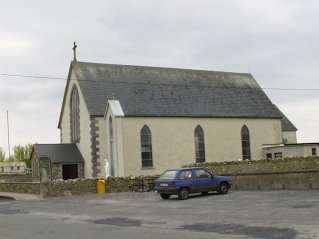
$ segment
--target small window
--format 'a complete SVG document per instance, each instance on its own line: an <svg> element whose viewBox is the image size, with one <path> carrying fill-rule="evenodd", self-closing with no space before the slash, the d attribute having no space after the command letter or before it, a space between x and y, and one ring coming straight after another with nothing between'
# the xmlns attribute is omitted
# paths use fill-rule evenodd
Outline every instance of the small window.
<svg viewBox="0 0 319 239"><path fill-rule="evenodd" d="M317 156L316 149L317 148L312 148L312 156Z"/></svg>
<svg viewBox="0 0 319 239"><path fill-rule="evenodd" d="M195 170L196 177L199 178L210 178L211 176L211 174L205 170L203 169L197 169L199 170Z"/></svg>
<svg viewBox="0 0 319 239"><path fill-rule="evenodd" d="M272 159L272 153L267 153L266 155L266 159Z"/></svg>
<svg viewBox="0 0 319 239"><path fill-rule="evenodd" d="M274 155L275 159L282 158L282 152L278 152L274 153Z"/></svg>
<svg viewBox="0 0 319 239"><path fill-rule="evenodd" d="M182 171L180 174L179 179L183 180L190 179L193 177L192 172L191 170L186 170L188 171Z"/></svg>

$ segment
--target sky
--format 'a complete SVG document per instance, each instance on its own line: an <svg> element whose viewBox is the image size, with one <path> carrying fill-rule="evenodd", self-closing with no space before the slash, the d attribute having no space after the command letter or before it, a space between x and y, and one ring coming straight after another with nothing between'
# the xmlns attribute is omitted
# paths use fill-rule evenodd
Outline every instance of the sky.
<svg viewBox="0 0 319 239"><path fill-rule="evenodd" d="M319 1L313 0L151 0L67 0L44 1L40 0L1 0L0 29L0 147L4 149L8 157L8 127L11 150L14 145L33 143L60 143L60 134L57 128L69 67L73 57L73 41L77 43L77 60L87 62L183 68L218 71L251 73L273 103L279 107L298 129L297 133L298 143L319 142L319 78Z"/></svg>

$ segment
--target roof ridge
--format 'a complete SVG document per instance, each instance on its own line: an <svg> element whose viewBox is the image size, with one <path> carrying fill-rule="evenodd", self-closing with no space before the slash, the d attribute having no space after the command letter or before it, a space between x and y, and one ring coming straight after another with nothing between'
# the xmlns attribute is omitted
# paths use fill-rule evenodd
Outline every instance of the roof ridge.
<svg viewBox="0 0 319 239"><path fill-rule="evenodd" d="M249 72L243 72L223 71L216 71L205 69L201 69L185 68L169 67L159 66L161 67L155 66L137 65L121 64L101 63L87 62L77 61L71 63L72 65L81 64L88 65L105 66L122 67L141 68L153 69L172 70L192 71L200 72L215 73L226 74L224 73L230 74L247 75L251 76L253 75Z"/></svg>

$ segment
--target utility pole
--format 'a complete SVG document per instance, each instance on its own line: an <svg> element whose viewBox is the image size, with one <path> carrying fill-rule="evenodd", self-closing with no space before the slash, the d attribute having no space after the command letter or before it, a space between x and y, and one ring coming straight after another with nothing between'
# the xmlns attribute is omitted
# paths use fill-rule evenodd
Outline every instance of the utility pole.
<svg viewBox="0 0 319 239"><path fill-rule="evenodd" d="M9 114L7 109L6 113L7 111L7 124L8 138L8 152L9 158L10 160L10 155L11 157L10 152L10 138L9 123Z"/></svg>

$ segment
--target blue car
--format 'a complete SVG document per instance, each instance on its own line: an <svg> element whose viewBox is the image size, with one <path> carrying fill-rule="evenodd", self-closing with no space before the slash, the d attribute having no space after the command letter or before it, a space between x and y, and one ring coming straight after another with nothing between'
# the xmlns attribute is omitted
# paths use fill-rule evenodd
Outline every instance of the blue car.
<svg viewBox="0 0 319 239"><path fill-rule="evenodd" d="M208 194L209 191L216 191L221 194L227 194L230 187L232 183L230 177L213 175L208 171L204 168L198 167L191 167L189 168L183 168L169 169L163 172L159 178L156 181L155 190L160 194L163 199L169 199L171 195L178 195L179 199L186 200L189 196L189 194L196 193Z"/></svg>

